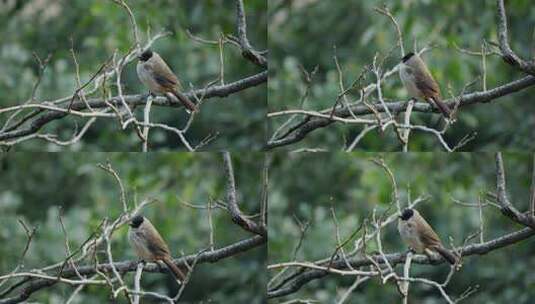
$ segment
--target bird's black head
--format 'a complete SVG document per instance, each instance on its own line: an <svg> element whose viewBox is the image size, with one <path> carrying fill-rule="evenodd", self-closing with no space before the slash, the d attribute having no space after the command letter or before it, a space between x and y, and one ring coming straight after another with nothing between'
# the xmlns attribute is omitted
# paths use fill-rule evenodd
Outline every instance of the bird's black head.
<svg viewBox="0 0 535 304"><path fill-rule="evenodd" d="M402 59L403 64L404 63L408 61L411 57L415 55L413 52L409 52L409 53L405 55Z"/></svg>
<svg viewBox="0 0 535 304"><path fill-rule="evenodd" d="M138 57L139 59L140 60L144 62L148 60L152 57L153 53L150 49L148 49L145 51Z"/></svg>
<svg viewBox="0 0 535 304"><path fill-rule="evenodd" d="M409 219L413 216L414 212L412 209L405 209L399 217L401 220L405 221Z"/></svg>
<svg viewBox="0 0 535 304"><path fill-rule="evenodd" d="M137 216L134 216L129 224L130 226L134 228L138 228L143 222L144 220L143 216L139 215L135 215Z"/></svg>

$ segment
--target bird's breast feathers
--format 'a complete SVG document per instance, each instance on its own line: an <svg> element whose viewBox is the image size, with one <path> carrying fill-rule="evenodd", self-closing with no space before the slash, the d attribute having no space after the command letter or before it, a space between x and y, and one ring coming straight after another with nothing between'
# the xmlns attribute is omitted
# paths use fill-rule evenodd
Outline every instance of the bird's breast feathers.
<svg viewBox="0 0 535 304"><path fill-rule="evenodd" d="M424 247L418 232L416 228L415 224L409 221L400 221L398 225L398 229L400 233L402 240L408 244L412 249L418 253L423 253Z"/></svg>
<svg viewBox="0 0 535 304"><path fill-rule="evenodd" d="M141 258L148 261L152 261L153 259L153 255L149 249L148 246L147 242L146 237L141 229L131 229L129 232L129 239L137 255Z"/></svg>
<svg viewBox="0 0 535 304"><path fill-rule="evenodd" d="M400 68L400 77L403 84L411 97L421 98L422 96L421 92L420 91L416 85L416 80L413 69L410 67L404 64L402 64Z"/></svg>
<svg viewBox="0 0 535 304"><path fill-rule="evenodd" d="M148 63L138 63L137 68L136 66L137 73L141 82L151 90L151 92L160 94L165 93L165 89L159 84L153 76L153 71L151 65Z"/></svg>

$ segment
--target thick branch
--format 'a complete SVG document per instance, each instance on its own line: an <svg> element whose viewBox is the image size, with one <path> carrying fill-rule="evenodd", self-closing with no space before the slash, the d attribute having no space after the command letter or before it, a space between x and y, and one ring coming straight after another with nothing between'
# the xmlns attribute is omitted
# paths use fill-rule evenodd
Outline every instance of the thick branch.
<svg viewBox="0 0 535 304"><path fill-rule="evenodd" d="M195 96L204 96L204 100L215 97L225 97L229 95L261 84L267 82L267 70L255 75L224 85L209 87L211 88L196 90L185 95L192 100ZM8 128L5 133L0 133L0 140L4 140L22 137L36 132L50 122L67 116L69 112L63 112L48 110L36 110L43 114L33 120L27 128L11 130ZM127 95L123 96L126 103L132 107L145 104L147 95L142 94L136 95ZM153 105L158 106L181 107L181 103L163 97L159 97L153 100ZM88 99L89 106L94 109L99 108L103 108L108 106L103 99ZM80 101L72 103L71 110L79 111L87 109L86 103ZM120 107L122 103L120 97L116 96L107 101L116 106ZM0 113L8 111L5 109L0 109Z"/></svg>
<svg viewBox="0 0 535 304"><path fill-rule="evenodd" d="M457 250L462 253L462 257L473 255L483 255L498 249L509 246L535 235L535 231L529 227L503 236L484 243L480 243L466 246ZM322 270L310 270L305 271L298 275L285 287L268 291L268 298L273 298L285 296L296 292L303 286L313 280L327 276L329 273ZM385 254L387 260L392 266L404 263L406 255L402 253ZM372 261L365 257L358 257L347 260L351 266L355 268L372 265ZM440 264L444 262L442 259L438 260L432 260L423 255L417 255L412 258L412 263L423 264ZM340 259L332 263L332 268L342 269L347 268L346 261ZM384 264L384 261L380 255L375 255L370 257L378 264Z"/></svg>
<svg viewBox="0 0 535 304"><path fill-rule="evenodd" d="M231 158L229 152L223 152L224 168L225 173L227 180L227 202L228 210L231 215L233 222L234 222L246 230L264 237L268 235L265 227L256 223L253 221L244 217L238 205L237 201L235 180Z"/></svg>
<svg viewBox="0 0 535 304"><path fill-rule="evenodd" d="M466 94L461 96L459 107L463 107L480 103L487 103L499 98L513 93L535 85L535 76L528 76L490 90ZM268 143L265 148L270 149L295 143L300 141L306 137L311 132L317 129L325 127L336 121L335 120L326 118L306 116L301 121L291 128L291 132L287 132L283 138L278 138ZM381 104L375 103L373 111L368 106L361 104L351 105L351 113L346 107L335 110L333 115L344 118L352 116L352 114L360 116L374 114L374 111L379 112L386 112ZM388 110L393 113L400 113L406 110L408 103L403 101L386 103ZM411 110L414 112L438 112L438 108L430 106L428 103L416 103ZM451 109L455 105L456 100L451 98L445 101ZM321 112L324 113L330 113L333 109L329 109Z"/></svg>
<svg viewBox="0 0 535 304"><path fill-rule="evenodd" d="M526 61L517 55L511 48L509 44L508 32L507 27L507 20L505 8L504 0L497 0L498 20L497 19L499 45L502 55L503 60L509 64L519 69L524 72L535 76L535 63Z"/></svg>
<svg viewBox="0 0 535 304"><path fill-rule="evenodd" d="M240 241L228 246L212 251L207 251L201 254L197 259L197 263L213 263L225 258L234 256L238 254L262 245L266 243L266 238L257 236ZM26 300L35 292L47 287L57 284L58 280L38 279L34 280L29 280L27 285L24 286L17 296L0 300L0 304L18 303ZM62 271L62 278L69 278L78 277L77 273L86 276L90 276L96 274L95 265L88 265L86 266L80 266L75 269L71 268L67 268ZM126 261L122 262L116 262L112 265L122 274L129 272L135 272L137 267L138 261ZM185 266L186 262L191 265L198 255L194 254L178 259L174 259L174 263L180 266ZM151 264L144 267L144 272L166 272L165 268L160 268L155 264ZM109 264L101 264L97 267L100 272L108 273L112 272L112 266Z"/></svg>
<svg viewBox="0 0 535 304"><path fill-rule="evenodd" d="M505 173L502 156L499 151L496 155L496 173L497 179L496 183L497 191L497 200L501 208L501 212L505 215L510 218L514 221L523 225L528 226L535 229L535 218L530 213L524 214L514 207L507 197L506 190L506 186Z"/></svg>
<svg viewBox="0 0 535 304"><path fill-rule="evenodd" d="M243 0L236 0L237 20L238 41L240 45L242 51L242 55L247 59L256 64L262 67L267 68L267 62L266 58L259 53L260 52L255 51L249 42L247 36L247 28L246 19Z"/></svg>

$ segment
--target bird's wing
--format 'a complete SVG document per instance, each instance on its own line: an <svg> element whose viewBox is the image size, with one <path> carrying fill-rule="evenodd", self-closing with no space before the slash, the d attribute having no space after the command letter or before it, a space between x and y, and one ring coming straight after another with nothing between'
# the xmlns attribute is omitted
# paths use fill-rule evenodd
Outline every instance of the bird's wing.
<svg viewBox="0 0 535 304"><path fill-rule="evenodd" d="M423 92L428 97L440 95L440 90L438 85L429 71L424 65L423 68L418 71L413 73L415 79L415 83L419 90Z"/></svg>
<svg viewBox="0 0 535 304"><path fill-rule="evenodd" d="M159 242L149 242L148 245L149 250L156 256L169 256L170 254L169 248L167 246L161 237L158 235L161 241Z"/></svg>
<svg viewBox="0 0 535 304"><path fill-rule="evenodd" d="M441 245L441 242L439 237L429 224L424 220L426 219L421 218L422 220L418 222L418 229L419 233L422 243L429 247L433 247Z"/></svg>
<svg viewBox="0 0 535 304"><path fill-rule="evenodd" d="M150 251L156 256L166 256L170 255L170 252L168 247L166 243L156 229L151 225L153 229L145 229L144 234L145 232L145 238L147 241L147 246Z"/></svg>
<svg viewBox="0 0 535 304"><path fill-rule="evenodd" d="M177 87L181 87L179 80L166 63L161 59L158 64L154 64L148 65L148 70L156 81L163 87L173 89Z"/></svg>

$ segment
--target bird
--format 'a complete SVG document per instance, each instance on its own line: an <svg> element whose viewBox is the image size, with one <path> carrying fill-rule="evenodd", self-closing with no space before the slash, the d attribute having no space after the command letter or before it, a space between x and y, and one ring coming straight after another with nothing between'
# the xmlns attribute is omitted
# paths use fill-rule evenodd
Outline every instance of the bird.
<svg viewBox="0 0 535 304"><path fill-rule="evenodd" d="M152 262L156 262L161 261L166 264L180 284L185 278L184 273L174 264L168 246L152 223L145 217L140 215L136 215L129 221L129 227L128 238L137 256L145 261Z"/></svg>
<svg viewBox="0 0 535 304"><path fill-rule="evenodd" d="M443 246L437 234L428 223L420 214L416 209L409 208L404 210L399 217L398 226L398 230L403 241L414 251L421 254L423 253L429 256L432 256L432 252L436 252L452 265L456 263L457 257L451 252Z"/></svg>
<svg viewBox="0 0 535 304"><path fill-rule="evenodd" d="M451 115L451 111L447 105L442 102L439 86L431 74L425 63L418 54L411 52L402 58L399 71L400 78L404 86L410 95L415 98L419 98L423 99L431 104L433 104L438 108L445 118L449 119Z"/></svg>
<svg viewBox="0 0 535 304"><path fill-rule="evenodd" d="M156 93L165 95L169 98L174 100L178 99L189 112L197 112L198 108L188 97L181 92L182 88L180 82L176 76L166 63L157 52L147 49L138 56L138 62L136 68L138 77L143 84L148 87L152 94Z"/></svg>

